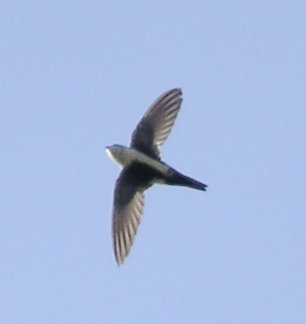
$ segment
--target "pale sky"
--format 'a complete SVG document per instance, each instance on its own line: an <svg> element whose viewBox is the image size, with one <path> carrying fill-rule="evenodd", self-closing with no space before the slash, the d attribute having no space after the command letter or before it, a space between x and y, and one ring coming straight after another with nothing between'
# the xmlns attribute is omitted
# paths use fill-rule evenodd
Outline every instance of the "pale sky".
<svg viewBox="0 0 306 324"><path fill-rule="evenodd" d="M0 256L1 260L0 323L132 323L206 323L261 324L304 323L306 316L306 96L306 1L300 1L116 1L13 1L2 1L0 19L1 144L0 185ZM151 102L164 91L174 87L182 87L184 100L178 119L162 151L162 158L180 171L209 185L207 192L178 187L155 186L147 192L143 220L131 252L123 266L117 267L113 254L111 236L111 215L114 184L120 170L105 154L105 146L116 143L128 146L132 131Z"/></svg>

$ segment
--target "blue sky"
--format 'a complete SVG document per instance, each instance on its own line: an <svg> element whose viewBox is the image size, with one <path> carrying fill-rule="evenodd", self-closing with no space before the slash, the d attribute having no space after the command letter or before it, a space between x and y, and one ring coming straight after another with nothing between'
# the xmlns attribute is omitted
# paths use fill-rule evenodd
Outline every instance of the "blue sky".
<svg viewBox="0 0 306 324"><path fill-rule="evenodd" d="M128 2L80 1L4 1L1 5L0 35L1 71L1 107L0 130L1 134L0 277L0 323L277 323L303 323L306 317L306 170L306 108L306 44L305 1L157 1ZM122 268L116 266L111 243L111 217L113 188L120 169L106 157L105 146L115 143L129 145L131 132L150 103L164 91L174 87L182 87L184 96L183 106L175 126L162 151L163 159L179 170L210 185L206 193L186 188L155 186L147 192L144 217L131 253Z"/></svg>

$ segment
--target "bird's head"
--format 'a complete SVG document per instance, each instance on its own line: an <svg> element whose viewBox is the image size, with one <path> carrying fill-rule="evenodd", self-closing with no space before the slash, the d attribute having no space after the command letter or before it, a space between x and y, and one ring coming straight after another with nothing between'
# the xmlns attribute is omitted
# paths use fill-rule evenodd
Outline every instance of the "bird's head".
<svg viewBox="0 0 306 324"><path fill-rule="evenodd" d="M121 145L115 144L114 145L108 146L106 146L106 152L107 154L110 158L111 159L117 163L122 166L122 165L126 164L124 162L124 155L125 147Z"/></svg>

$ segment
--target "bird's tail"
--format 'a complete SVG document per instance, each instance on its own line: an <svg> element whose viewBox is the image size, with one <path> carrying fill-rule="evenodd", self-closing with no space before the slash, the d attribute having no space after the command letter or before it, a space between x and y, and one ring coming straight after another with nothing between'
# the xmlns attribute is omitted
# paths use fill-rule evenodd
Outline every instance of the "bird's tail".
<svg viewBox="0 0 306 324"><path fill-rule="evenodd" d="M194 179L182 174L174 169L171 168L170 171L170 175L169 179L167 179L168 184L175 185L185 186L199 190L201 190L206 191L207 185L200 182Z"/></svg>

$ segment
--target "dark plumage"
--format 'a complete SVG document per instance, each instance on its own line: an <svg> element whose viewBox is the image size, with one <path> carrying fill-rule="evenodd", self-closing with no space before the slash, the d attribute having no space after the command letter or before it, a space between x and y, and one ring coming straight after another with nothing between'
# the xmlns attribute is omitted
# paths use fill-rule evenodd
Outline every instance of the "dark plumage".
<svg viewBox="0 0 306 324"><path fill-rule="evenodd" d="M185 186L200 190L206 190L206 185L180 173L165 163L160 158L160 148L170 133L175 121L182 102L182 93L180 89L172 89L161 95L149 108L137 126L133 133L130 148L115 144L106 148L108 155L124 167L116 183L114 195L113 222L112 226L114 250L117 263L121 265L128 254L133 243L143 211L144 199L144 191L155 183L164 183L164 184Z"/></svg>

